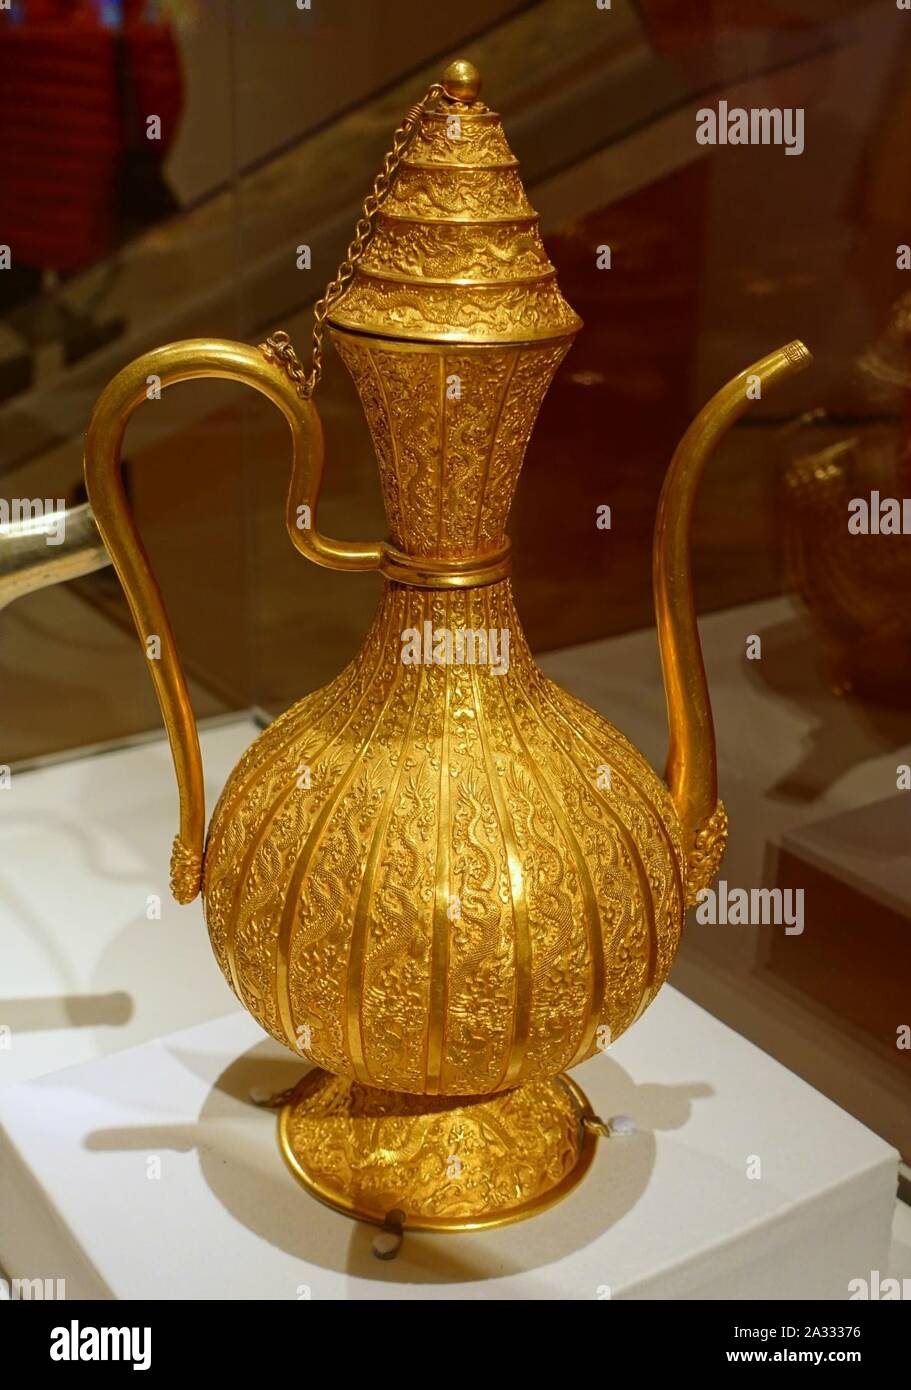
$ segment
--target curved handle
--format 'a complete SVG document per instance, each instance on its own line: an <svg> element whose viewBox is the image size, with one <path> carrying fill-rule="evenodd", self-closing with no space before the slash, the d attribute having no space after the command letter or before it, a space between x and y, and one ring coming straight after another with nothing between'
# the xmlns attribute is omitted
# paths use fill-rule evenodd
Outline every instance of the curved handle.
<svg viewBox="0 0 911 1390"><path fill-rule="evenodd" d="M728 429L761 394L762 390L808 367L812 359L809 350L797 339L752 364L722 387L699 412L679 443L665 477L656 517L653 557L653 585L670 735L666 777L681 824L688 863L688 902L714 878L725 847L727 820L723 805L718 799L715 733L696 618L690 562L690 527L695 497L707 459ZM759 382L758 396L750 390Z"/></svg>
<svg viewBox="0 0 911 1390"><path fill-rule="evenodd" d="M205 823L204 787L199 743L185 678L164 604L123 488L120 454L127 423L140 402L153 397L151 389L198 377L217 377L241 382L261 392L280 408L290 427L293 445L292 469L286 509L286 526L296 549L319 565L337 569L360 571L378 569L385 553L383 544L339 541L322 536L316 528L316 513L323 467L323 438L320 420L312 401L301 399L288 375L260 349L227 340L192 339L167 345L136 358L110 381L95 405L85 437L84 466L87 491L97 525L126 595L139 637L149 652L149 637L158 637L161 649L150 662L152 677L170 743L180 798L180 829L174 841L171 860L171 891L178 902L189 903L201 888Z"/></svg>

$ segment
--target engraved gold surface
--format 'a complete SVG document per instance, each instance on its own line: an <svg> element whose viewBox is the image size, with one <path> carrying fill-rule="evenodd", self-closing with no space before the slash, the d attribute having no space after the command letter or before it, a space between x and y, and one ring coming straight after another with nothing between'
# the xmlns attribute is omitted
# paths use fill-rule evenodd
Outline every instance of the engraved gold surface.
<svg viewBox="0 0 911 1390"><path fill-rule="evenodd" d="M203 895L213 947L240 999L267 1030L326 1069L376 1087L440 1095L488 1093L568 1067L594 1052L599 1023L617 1038L654 995L670 968L682 923L684 865L678 826L667 789L638 752L611 725L544 677L527 650L507 582L463 592L426 594L388 584L366 642L356 660L331 687L308 697L262 735L228 783L211 820ZM509 631L509 669L499 676L488 665L403 665L401 633L427 622L435 629ZM599 769L610 767L610 790L598 790Z"/></svg>
<svg viewBox="0 0 911 1390"><path fill-rule="evenodd" d="M369 423L379 464L385 509L392 543L413 555L461 559L477 558L502 547L508 514L527 444L543 397L570 344L566 342L481 349L468 345L448 349L391 343L333 331L333 342L355 383ZM452 397L452 382L458 382L458 397Z"/></svg>
<svg viewBox="0 0 911 1390"><path fill-rule="evenodd" d="M725 852L728 834L728 817L723 803L719 801L711 817L696 833L693 846L688 853L686 906L694 906L698 900L699 893L710 885L717 875Z"/></svg>
<svg viewBox="0 0 911 1390"><path fill-rule="evenodd" d="M533 284L452 285L408 286L406 291L398 282L378 281L359 274L345 296L344 303L331 317L336 325L384 337L495 343L548 339L575 334L579 325L576 316L566 305L554 280L547 279Z"/></svg>
<svg viewBox="0 0 911 1390"><path fill-rule="evenodd" d="M493 1227L529 1217L561 1199L582 1179L591 1164L597 1139L583 1121L594 1118L583 1094L564 1076L533 1082L491 1099L446 1102L373 1091L315 1069L306 1075L282 1110L279 1122L279 1144L291 1170L318 1199L349 1215L381 1225L392 1212L412 1230L467 1231Z"/></svg>
<svg viewBox="0 0 911 1390"><path fill-rule="evenodd" d="M390 280L415 280L444 283L451 280L454 269L462 283L500 284L513 281L537 280L555 273L546 253L535 219L528 219L480 227L473 224L412 222L387 219L381 221L360 264L362 274Z"/></svg>
<svg viewBox="0 0 911 1390"><path fill-rule="evenodd" d="M170 868L170 886L172 894L177 902L185 904L193 901L200 892L202 877L202 856L186 845L178 834L173 841Z"/></svg>
<svg viewBox="0 0 911 1390"><path fill-rule="evenodd" d="M414 167L445 165L457 168L471 167L492 168L517 166L517 162L509 146L498 115L489 111L473 114L470 119L459 118L459 140L452 139L449 113L446 109L428 113L408 151L408 163Z"/></svg>
<svg viewBox="0 0 911 1390"><path fill-rule="evenodd" d="M670 971L689 898L718 871L727 821L717 797L714 735L689 576L689 529L696 488L712 448L749 402L748 382L774 383L808 363L802 343L787 344L732 380L703 408L675 454L659 504L653 575L670 729L668 788L621 732L543 675L529 651L513 603L505 526L535 415L580 323L558 290L497 117L477 100L479 74L461 62L405 116L366 203L347 257L317 307L309 371L281 332L257 349L216 340L175 344L139 358L113 380L97 404L86 439L86 482L97 523L127 593L140 638L161 637L161 660L149 661L174 755L182 811L172 864L174 895L188 902L200 880L212 949L238 998L269 1034L318 1066L283 1112L286 1158L310 1189L344 1211L381 1221L392 1207L434 1230L515 1220L569 1190L592 1157L584 1098L560 1074L617 1037L646 1009ZM285 523L294 546L319 565L384 574L381 602L359 653L338 677L279 717L246 752L219 797L203 851L204 808L198 739L167 615L126 501L119 470L123 431L152 374L163 384L205 374L240 380L269 396L290 424L293 452ZM390 541L336 541L319 532L316 513L323 462L322 426L310 396L319 379L324 322L357 387L376 446ZM436 638L468 633L468 654L434 659ZM470 1178L453 1188L445 1164L454 1151L470 1160ZM452 116L459 117L458 161L449 148ZM417 661L402 659L412 635L420 644Z"/></svg>
<svg viewBox="0 0 911 1390"><path fill-rule="evenodd" d="M498 116L477 100L453 101L445 88L438 104L429 104L403 153L396 177L377 212L373 235L355 265L346 290L333 302L326 321L335 326L386 338L471 343L512 343L571 338L582 324L559 290L537 228L537 216L529 201ZM473 82L455 81L454 90L477 92Z"/></svg>

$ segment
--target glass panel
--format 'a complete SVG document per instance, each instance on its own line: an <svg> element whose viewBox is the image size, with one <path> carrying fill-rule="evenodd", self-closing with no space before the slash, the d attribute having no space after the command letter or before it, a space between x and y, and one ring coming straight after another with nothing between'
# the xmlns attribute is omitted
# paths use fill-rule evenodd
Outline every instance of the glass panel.
<svg viewBox="0 0 911 1390"><path fill-rule="evenodd" d="M907 513L889 506L908 494L911 18L897 7L843 0L697 0L477 2L320 5L16 0L0 12L0 257L0 459L7 513L48 500L80 501L80 441L98 391L131 358L173 338L222 335L257 342L281 326L306 354L314 302L334 273L396 124L449 59L465 50L485 74L484 97L501 112L564 293L586 325L558 373L533 433L512 516L517 607L546 671L607 715L662 768L667 735L650 584L655 509L667 463L693 415L724 381L770 350L799 336L815 353L814 369L752 405L718 450L699 493L692 560L732 838L716 896L689 923L672 977L675 984L911 1153L907 1029L911 724ZM380 589L375 576L341 576L307 566L288 543L282 515L289 468L287 429L267 403L232 385L194 382L145 405L128 433L128 486L177 631L200 718L253 706L267 719L338 672L360 643ZM117 583L105 570L25 597L0 615L0 747L7 764L161 729L156 704ZM384 526L373 446L350 378L330 349L318 398L328 444L321 527L331 535L379 537ZM750 921L730 921L742 892Z"/></svg>
<svg viewBox="0 0 911 1390"><path fill-rule="evenodd" d="M224 3L93 3L88 0L19 0L0 11L0 243L9 248L9 268L0 274L0 467L3 497L13 511L82 500L81 441L94 400L110 377L137 354L174 338L205 333L239 333L237 249L232 182L237 159L232 116L230 7ZM221 385L200 384L150 400L129 429L125 454L128 487L188 665L196 708L204 717L246 704L248 661L243 633L243 497L236 395ZM64 586L29 594L2 613L0 743L6 761L18 761L160 728L158 709L118 583L109 569Z"/></svg>

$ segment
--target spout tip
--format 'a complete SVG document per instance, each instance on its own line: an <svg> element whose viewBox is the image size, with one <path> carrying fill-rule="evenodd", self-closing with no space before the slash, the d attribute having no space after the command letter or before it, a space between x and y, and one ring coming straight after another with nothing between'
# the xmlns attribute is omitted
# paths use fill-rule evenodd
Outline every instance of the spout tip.
<svg viewBox="0 0 911 1390"><path fill-rule="evenodd" d="M782 350L785 355L798 371L809 366L813 359L812 354L806 345L801 340L797 339L784 346Z"/></svg>

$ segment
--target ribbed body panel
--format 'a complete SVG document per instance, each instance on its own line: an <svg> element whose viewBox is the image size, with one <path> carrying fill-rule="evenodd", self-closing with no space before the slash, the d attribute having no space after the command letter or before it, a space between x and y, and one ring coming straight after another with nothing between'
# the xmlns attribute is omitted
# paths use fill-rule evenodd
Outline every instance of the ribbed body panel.
<svg viewBox="0 0 911 1390"><path fill-rule="evenodd" d="M682 918L681 851L676 819L665 787L635 749L609 724L544 677L529 655L506 583L462 593L424 592L389 584L362 652L334 683L297 704L258 739L228 782L211 822L204 894L214 951L239 997L267 1030L330 1070L390 1090L446 1095L487 1093L573 1065L624 1030L653 996L671 966ZM474 662L413 664L400 658L410 633L494 632L482 664L480 639L473 639Z"/></svg>

